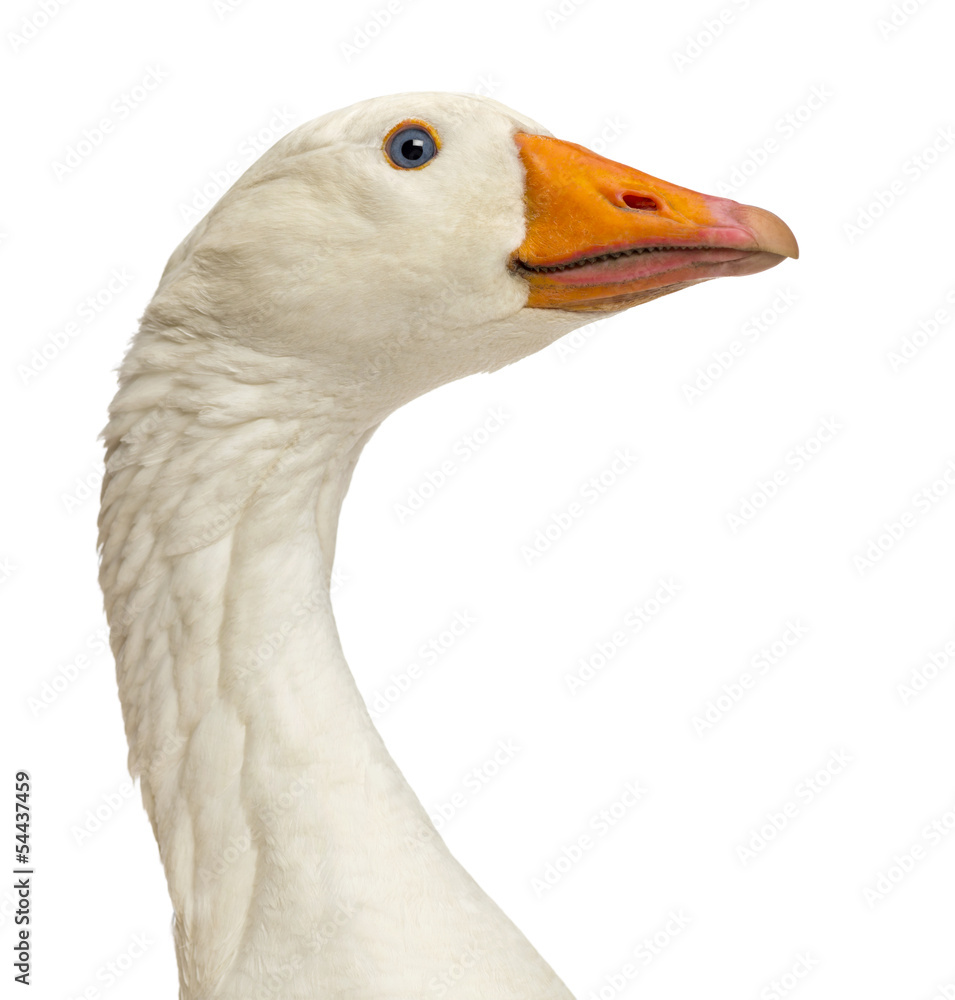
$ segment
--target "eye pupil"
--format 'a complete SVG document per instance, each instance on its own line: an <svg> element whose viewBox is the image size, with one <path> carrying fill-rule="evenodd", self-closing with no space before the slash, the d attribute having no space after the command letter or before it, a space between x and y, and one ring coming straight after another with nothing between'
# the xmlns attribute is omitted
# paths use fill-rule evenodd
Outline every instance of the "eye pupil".
<svg viewBox="0 0 955 1000"><path fill-rule="evenodd" d="M410 126L398 130L390 139L387 150L389 157L396 166L403 168L412 168L424 165L436 155L437 149L436 143L432 135L424 128L417 126Z"/></svg>

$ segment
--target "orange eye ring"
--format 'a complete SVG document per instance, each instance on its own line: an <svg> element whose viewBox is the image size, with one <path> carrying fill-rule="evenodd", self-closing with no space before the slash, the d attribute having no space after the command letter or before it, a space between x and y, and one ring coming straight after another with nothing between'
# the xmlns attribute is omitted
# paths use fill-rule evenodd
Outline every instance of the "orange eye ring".
<svg viewBox="0 0 955 1000"><path fill-rule="evenodd" d="M437 155L441 147L440 139L434 129L427 123L419 119L410 118L403 120L391 128L384 138L382 148L388 163L395 169L404 170L421 169L429 164Z"/></svg>

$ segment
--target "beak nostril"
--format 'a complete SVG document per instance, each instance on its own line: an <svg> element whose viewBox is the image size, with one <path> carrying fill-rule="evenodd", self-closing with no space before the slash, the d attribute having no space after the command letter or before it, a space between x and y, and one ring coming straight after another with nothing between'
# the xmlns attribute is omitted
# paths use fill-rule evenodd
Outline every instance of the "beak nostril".
<svg viewBox="0 0 955 1000"><path fill-rule="evenodd" d="M655 211L659 210L659 206L654 198L629 192L622 195L622 199L625 205L630 208L651 211Z"/></svg>

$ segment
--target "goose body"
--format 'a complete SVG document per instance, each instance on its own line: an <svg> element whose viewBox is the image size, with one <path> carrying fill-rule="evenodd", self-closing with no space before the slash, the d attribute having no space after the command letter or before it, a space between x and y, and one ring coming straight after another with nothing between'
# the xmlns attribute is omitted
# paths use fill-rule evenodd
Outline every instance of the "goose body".
<svg viewBox="0 0 955 1000"><path fill-rule="evenodd" d="M680 189L553 138L544 128L490 99L452 94L407 94L367 101L316 120L292 131L246 172L174 252L123 364L105 435L108 461L100 521L101 572L133 775L138 776L169 884L182 1000L258 1000L262 998L409 1000L442 995L453 972L455 1000L566 1000L571 994L522 934L452 857L376 732L342 654L328 594L339 510L362 446L387 414L426 391L464 375L497 369L542 348L601 312L614 311L720 274L752 273L796 253L786 226L768 213Z"/></svg>

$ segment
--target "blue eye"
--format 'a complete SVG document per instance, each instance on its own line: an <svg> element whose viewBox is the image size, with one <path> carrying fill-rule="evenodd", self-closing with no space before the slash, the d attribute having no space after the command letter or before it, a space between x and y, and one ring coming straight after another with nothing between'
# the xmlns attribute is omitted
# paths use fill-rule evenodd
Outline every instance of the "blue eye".
<svg viewBox="0 0 955 1000"><path fill-rule="evenodd" d="M437 147L434 137L425 129L419 126L407 126L397 130L387 142L387 153L394 166L405 169L413 169L425 165L437 154Z"/></svg>

